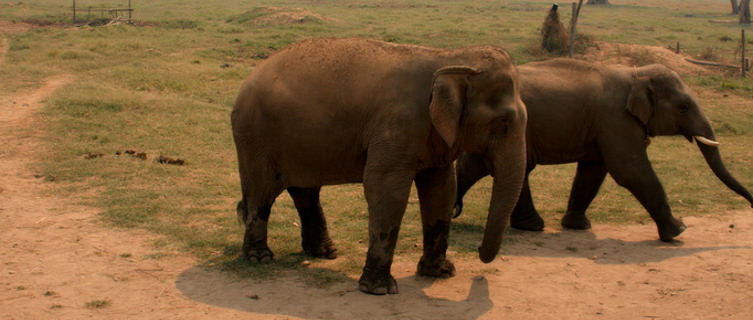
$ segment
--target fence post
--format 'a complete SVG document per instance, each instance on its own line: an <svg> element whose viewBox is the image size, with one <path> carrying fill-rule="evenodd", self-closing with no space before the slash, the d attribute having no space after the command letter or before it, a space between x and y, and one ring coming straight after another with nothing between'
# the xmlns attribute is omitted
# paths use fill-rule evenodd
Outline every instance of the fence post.
<svg viewBox="0 0 753 320"><path fill-rule="evenodd" d="M72 8L73 12L72 17L74 26L76 23L76 2L77 1L73 0L73 6Z"/></svg>
<svg viewBox="0 0 753 320"><path fill-rule="evenodd" d="M571 24L570 37L569 54L569 58L572 58L574 54L575 39L576 27L577 20L579 13L583 0L579 0L578 5L574 1L572 4L572 13Z"/></svg>
<svg viewBox="0 0 753 320"><path fill-rule="evenodd" d="M132 14L131 0L129 0L128 3L128 23L131 24L132 24L132 18L131 14Z"/></svg>

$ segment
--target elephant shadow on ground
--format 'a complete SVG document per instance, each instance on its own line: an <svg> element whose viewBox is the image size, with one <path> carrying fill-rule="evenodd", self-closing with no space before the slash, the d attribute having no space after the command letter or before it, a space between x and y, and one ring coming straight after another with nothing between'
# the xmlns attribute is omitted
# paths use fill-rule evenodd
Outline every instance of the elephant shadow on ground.
<svg viewBox="0 0 753 320"><path fill-rule="evenodd" d="M308 285L296 276L281 276L270 280L240 279L232 275L198 266L194 266L182 272L175 282L177 289L186 297L205 304L247 312L277 316L281 315L309 319L363 319L386 318L417 319L476 319L492 309L493 304L489 296L489 283L482 275L467 279L468 286L459 291L468 290L467 298L457 301L432 297L426 294L424 290L429 288L435 284L442 285L443 280L434 279L412 275L397 277L400 293L395 295L377 296L365 294L357 290L357 280L348 277L336 271L325 269L315 270L321 273L331 273L332 277L349 279L344 281L338 281L323 288L315 285Z"/></svg>
<svg viewBox="0 0 753 320"><path fill-rule="evenodd" d="M682 236L678 239L668 242L659 241L654 228L645 225L647 231L641 231L639 237L646 240L626 240L609 236L603 238L599 237L599 231L585 230L547 230L543 232L522 231L513 229L508 234L510 244L503 247L502 255L513 256L544 257L555 258L570 258L574 257L593 260L596 264L631 264L659 262L674 258L694 255L699 253L722 250L751 250L753 247L746 245L731 245L727 244L711 245L704 245L705 242L698 242L693 239L683 240Z"/></svg>

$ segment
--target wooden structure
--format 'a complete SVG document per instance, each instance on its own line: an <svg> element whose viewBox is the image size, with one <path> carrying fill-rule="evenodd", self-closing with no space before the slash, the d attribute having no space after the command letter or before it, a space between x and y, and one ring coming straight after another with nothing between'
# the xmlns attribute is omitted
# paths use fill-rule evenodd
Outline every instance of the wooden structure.
<svg viewBox="0 0 753 320"><path fill-rule="evenodd" d="M134 10L131 4L131 0L128 0L128 8L108 8L102 7L98 8L90 6L86 8L87 12L86 21L91 21L93 12L96 17L98 11L100 19L110 19L109 24L116 22L125 22L129 24L133 24L132 15ZM76 0L73 0L72 13L73 11L73 25L77 24L77 11Z"/></svg>

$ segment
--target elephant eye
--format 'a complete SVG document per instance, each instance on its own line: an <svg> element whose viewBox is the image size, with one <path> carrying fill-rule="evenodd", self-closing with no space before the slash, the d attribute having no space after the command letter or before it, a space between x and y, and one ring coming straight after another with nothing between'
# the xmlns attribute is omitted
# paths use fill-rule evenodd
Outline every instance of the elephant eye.
<svg viewBox="0 0 753 320"><path fill-rule="evenodd" d="M684 104L680 106L680 112L683 113L687 113L690 109L690 107L688 105Z"/></svg>

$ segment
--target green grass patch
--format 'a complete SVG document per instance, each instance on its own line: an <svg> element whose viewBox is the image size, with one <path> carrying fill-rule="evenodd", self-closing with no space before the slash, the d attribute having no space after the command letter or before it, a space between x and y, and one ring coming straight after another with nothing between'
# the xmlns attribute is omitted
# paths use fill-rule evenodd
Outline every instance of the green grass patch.
<svg viewBox="0 0 753 320"><path fill-rule="evenodd" d="M102 309L107 307L111 305L111 301L109 300L101 300L97 299L99 300L93 300L86 303L85 304L86 307L92 309Z"/></svg>

